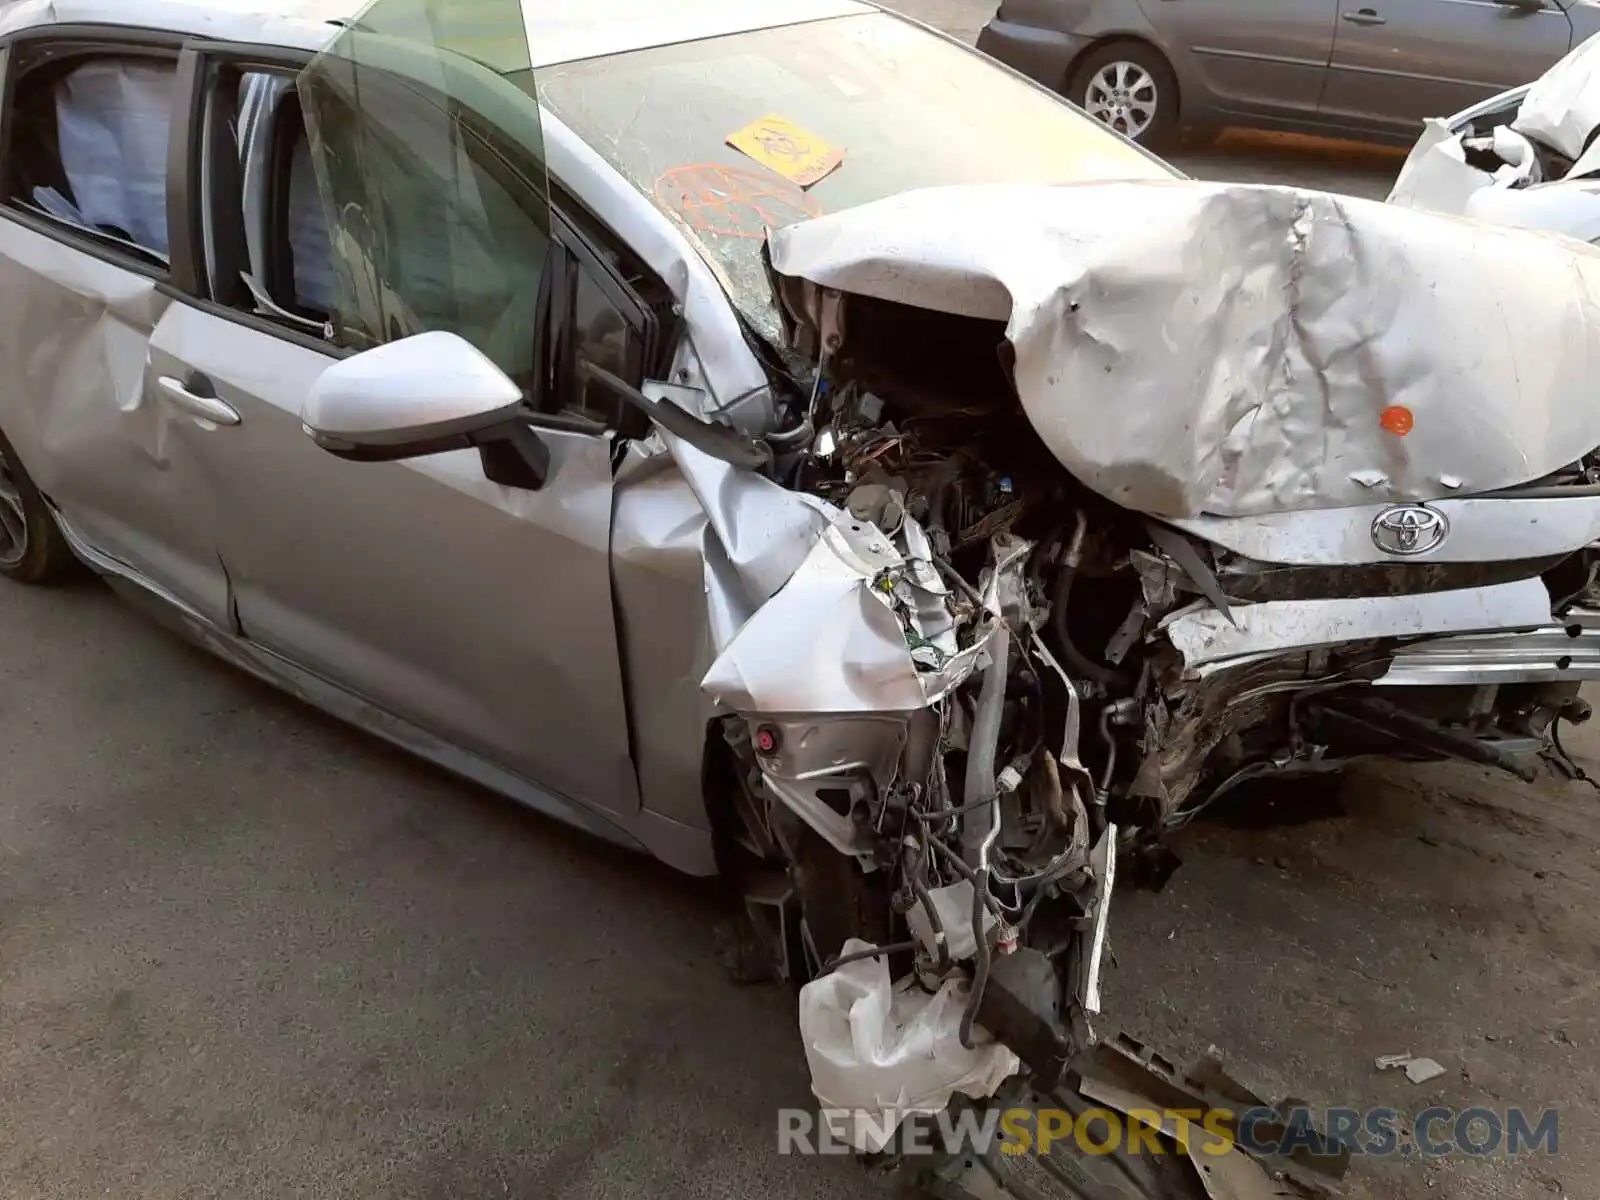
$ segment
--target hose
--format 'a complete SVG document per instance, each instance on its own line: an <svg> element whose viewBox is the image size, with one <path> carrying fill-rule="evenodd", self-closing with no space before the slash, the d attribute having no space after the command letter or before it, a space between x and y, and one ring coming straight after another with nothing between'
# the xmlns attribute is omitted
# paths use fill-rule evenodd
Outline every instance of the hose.
<svg viewBox="0 0 1600 1200"><path fill-rule="evenodd" d="M1076 647L1069 632L1068 617L1071 592L1082 557L1082 549L1087 529L1087 516L1080 509L1074 534L1065 556L1058 577L1053 601L1052 624L1062 655L1073 675L1093 681L1121 693L1131 693L1137 685L1136 679L1110 666L1095 662Z"/></svg>
<svg viewBox="0 0 1600 1200"><path fill-rule="evenodd" d="M962 825L962 851L968 865L986 877L989 851L1000 831L999 795L996 774L997 755L1008 675L1011 634L1008 626L1002 623L996 626L989 643L990 662L985 671L971 729L963 792L964 808L972 806Z"/></svg>
<svg viewBox="0 0 1600 1200"><path fill-rule="evenodd" d="M972 920L975 943L975 968L970 994L959 1025L959 1036L962 1047L973 1049L972 1029L987 986L991 963L991 953L984 926L985 898L988 894L988 871L986 867L979 870L974 885L974 897Z"/></svg>
<svg viewBox="0 0 1600 1200"><path fill-rule="evenodd" d="M820 974L825 976L842 966L857 961L911 951L918 948L918 943L914 939L878 947L872 947L836 957L827 963Z"/></svg>
<svg viewBox="0 0 1600 1200"><path fill-rule="evenodd" d="M937 970L942 974L950 969L951 961L948 944L942 920L927 887L918 879L912 879L911 883L915 896L927 915L938 953Z"/></svg>
<svg viewBox="0 0 1600 1200"><path fill-rule="evenodd" d="M977 887L977 873L972 870L955 851L936 838L930 841L929 845L944 855L949 864L960 877ZM1003 920L1008 919L1010 915L1001 901L991 893L984 889L987 904L996 917Z"/></svg>

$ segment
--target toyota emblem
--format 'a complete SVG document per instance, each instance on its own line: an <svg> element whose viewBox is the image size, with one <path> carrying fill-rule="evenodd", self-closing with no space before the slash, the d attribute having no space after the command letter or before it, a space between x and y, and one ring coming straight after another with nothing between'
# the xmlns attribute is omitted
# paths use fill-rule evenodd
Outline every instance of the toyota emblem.
<svg viewBox="0 0 1600 1200"><path fill-rule="evenodd" d="M1401 505L1386 509L1378 514L1372 524L1371 534L1374 544L1385 553L1401 556L1422 554L1437 548L1448 534L1448 521L1441 512L1423 505Z"/></svg>

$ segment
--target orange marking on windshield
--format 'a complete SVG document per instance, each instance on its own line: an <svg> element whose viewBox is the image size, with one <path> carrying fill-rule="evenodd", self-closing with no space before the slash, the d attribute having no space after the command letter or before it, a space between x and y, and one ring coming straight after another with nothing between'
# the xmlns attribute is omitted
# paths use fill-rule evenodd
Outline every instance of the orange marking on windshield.
<svg viewBox="0 0 1600 1200"><path fill-rule="evenodd" d="M738 238L761 239L770 230L820 215L823 207L798 185L761 169L703 163L679 166L666 171L655 181L654 194L659 206L679 216L690 228L698 232Z"/></svg>

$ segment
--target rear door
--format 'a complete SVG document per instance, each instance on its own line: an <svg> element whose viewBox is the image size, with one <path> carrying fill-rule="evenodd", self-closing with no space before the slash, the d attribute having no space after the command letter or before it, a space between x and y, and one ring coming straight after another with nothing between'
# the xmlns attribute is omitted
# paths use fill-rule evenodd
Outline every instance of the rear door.
<svg viewBox="0 0 1600 1200"><path fill-rule="evenodd" d="M613 429L603 409L570 411L533 419L552 456L548 484L537 492L491 482L475 450L394 463L349 463L322 452L302 430L299 414L310 386L335 357L429 328L451 328L489 354L540 403L550 402L550 343L541 325L558 293L571 313L592 311L553 284L571 275L553 227L532 99L499 92L525 123L487 119L481 69L431 69L427 47L352 32L308 70L282 55L226 46L192 46L204 95L195 145L209 181L206 218L188 231L209 263L205 290L163 323L157 346L239 413L239 422L206 458L219 501L219 535L244 636L452 745L590 807L625 815L637 808L609 574ZM609 346L626 343L635 317L612 306L600 320ZM562 321L566 346L583 341L572 319Z"/></svg>
<svg viewBox="0 0 1600 1200"><path fill-rule="evenodd" d="M1531 0L1527 7L1487 0L1340 0L1339 22L1327 87L1322 100L1322 115L1337 122L1389 133L1417 133L1424 118L1446 116L1502 90L1532 81L1569 50L1572 24L1556 0Z"/></svg>
<svg viewBox="0 0 1600 1200"><path fill-rule="evenodd" d="M1265 4L1249 0L1141 0L1141 8L1188 71L1181 72L1200 79L1214 102L1227 111L1241 113L1267 112L1308 117L1315 113L1333 43L1338 0L1278 0Z"/></svg>
<svg viewBox="0 0 1600 1200"><path fill-rule="evenodd" d="M169 202L171 136L181 105L178 38L130 29L45 29L13 42L7 52L0 210L0 423L41 490L60 508L70 529L96 553L218 625L228 624L228 585L217 551L212 498L204 491L200 460L206 440L226 435L198 399L174 388L166 362L151 352L151 340L187 267L170 255Z"/></svg>

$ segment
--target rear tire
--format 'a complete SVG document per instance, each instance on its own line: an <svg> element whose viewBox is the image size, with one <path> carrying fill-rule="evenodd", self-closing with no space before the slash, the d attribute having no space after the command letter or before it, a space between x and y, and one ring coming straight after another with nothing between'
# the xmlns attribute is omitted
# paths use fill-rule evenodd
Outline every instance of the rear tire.
<svg viewBox="0 0 1600 1200"><path fill-rule="evenodd" d="M1172 135L1178 126L1179 98L1176 77L1162 53L1141 42L1123 41L1106 44L1087 55L1075 70L1068 84L1067 96L1096 119L1144 146L1157 145Z"/></svg>
<svg viewBox="0 0 1600 1200"><path fill-rule="evenodd" d="M18 458L10 442L0 432L0 575L23 584L44 585L63 581L78 573L79 563L40 493Z"/></svg>

